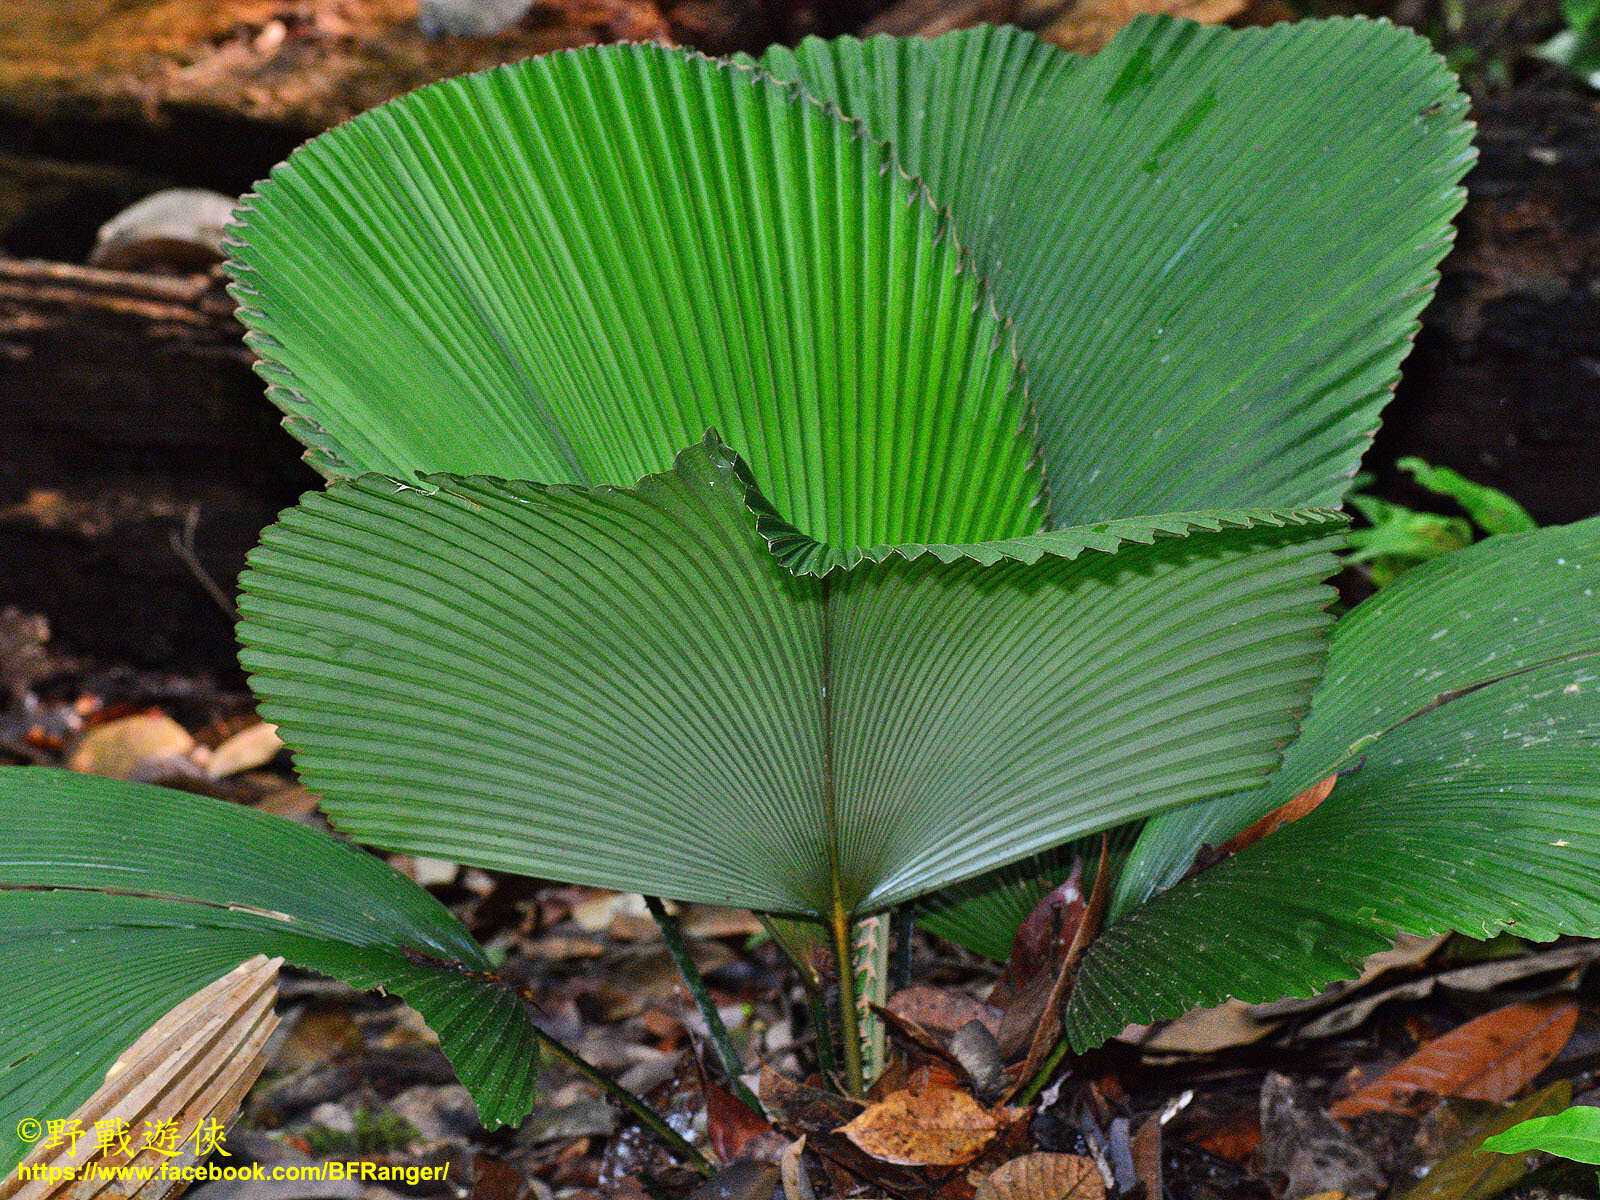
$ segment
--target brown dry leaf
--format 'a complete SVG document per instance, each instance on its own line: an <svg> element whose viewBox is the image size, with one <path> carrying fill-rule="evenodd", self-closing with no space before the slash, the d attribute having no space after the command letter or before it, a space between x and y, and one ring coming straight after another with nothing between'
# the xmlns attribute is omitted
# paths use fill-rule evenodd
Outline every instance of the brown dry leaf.
<svg viewBox="0 0 1600 1200"><path fill-rule="evenodd" d="M751 937L762 933L764 928L759 919L751 911L702 904L690 905L678 918L679 931L687 938L708 939L734 937Z"/></svg>
<svg viewBox="0 0 1600 1200"><path fill-rule="evenodd" d="M1064 1154L1039 1152L1026 1155L1008 1162L977 1183L974 1200L1102 1200L1107 1195L1104 1182L1096 1165L1091 1158Z"/></svg>
<svg viewBox="0 0 1600 1200"><path fill-rule="evenodd" d="M1236 1164L1244 1164L1263 1139L1258 1113L1238 1112L1227 1116L1215 1123L1189 1135L1186 1139L1211 1154Z"/></svg>
<svg viewBox="0 0 1600 1200"><path fill-rule="evenodd" d="M284 744L278 735L276 726L265 722L258 722L227 738L208 755L204 765L211 778L219 779L264 765L283 749Z"/></svg>
<svg viewBox="0 0 1600 1200"><path fill-rule="evenodd" d="M1578 1017L1578 1005L1566 999L1509 1004L1475 1019L1431 1041L1390 1071L1329 1107L1331 1115L1344 1119L1372 1112L1414 1113L1419 1105L1419 1093L1500 1102L1513 1098L1553 1061L1572 1036Z"/></svg>
<svg viewBox="0 0 1600 1200"><path fill-rule="evenodd" d="M1025 0L1017 18L1020 24L1043 18L1046 22L1038 29L1041 36L1070 51L1088 54L1099 50L1126 24L1142 14L1171 14L1204 23L1219 23L1239 17L1250 5L1248 0L1080 0L1064 5L1058 0Z"/></svg>
<svg viewBox="0 0 1600 1200"><path fill-rule="evenodd" d="M888 999L887 1010L895 1016L911 1022L930 1033L950 1036L971 1021L978 1021L993 1033L998 1033L1001 1014L996 1007L984 1003L957 989L918 984L897 991Z"/></svg>
<svg viewBox="0 0 1600 1200"><path fill-rule="evenodd" d="M1511 1107L1481 1115L1464 1131L1455 1149L1435 1164L1417 1185L1400 1195L1400 1200L1475 1200L1500 1195L1528 1173L1532 1159L1530 1155L1509 1155L1484 1152L1480 1147L1484 1140L1525 1120L1558 1112L1567 1107L1571 1097L1571 1084L1563 1079Z"/></svg>
<svg viewBox="0 0 1600 1200"><path fill-rule="evenodd" d="M39 1144L22 1165L46 1164L65 1169L55 1178L22 1179L15 1172L0 1182L0 1200L112 1200L162 1200L187 1186L180 1169L193 1166L207 1141L203 1131L228 1123L265 1065L265 1042L279 1023L274 1011L277 975L282 959L258 955L174 1007L141 1036L108 1070L104 1084L67 1119L86 1134L73 1146L65 1141L53 1148ZM173 1122L185 1141L176 1157L139 1144L144 1123ZM150 1179L141 1185L115 1176L99 1180L87 1166L102 1161L109 1168L151 1169ZM138 1152L130 1159L117 1144L100 1150L97 1129L130 1130L129 1146ZM160 1162L179 1169L166 1179L156 1168Z"/></svg>
<svg viewBox="0 0 1600 1200"><path fill-rule="evenodd" d="M153 710L105 723L88 731L71 753L67 764L75 771L117 779L151 779L182 765L196 745L190 733L166 714Z"/></svg>
<svg viewBox="0 0 1600 1200"><path fill-rule="evenodd" d="M1337 772L1319 781L1256 821L1249 827L1225 841L1220 847L1202 846L1184 877L1189 878L1259 842L1285 825L1301 819L1318 807L1331 793L1342 774ZM1351 773L1359 768L1364 759L1360 759L1354 766L1347 768L1343 774Z"/></svg>
<svg viewBox="0 0 1600 1200"><path fill-rule="evenodd" d="M1145 1054L1182 1055L1205 1054L1252 1044L1270 1035L1282 1022L1260 1020L1253 1014L1251 1006L1230 998L1222 1004L1211 1008L1192 1010L1161 1028L1140 1045Z"/></svg>
<svg viewBox="0 0 1600 1200"><path fill-rule="evenodd" d="M1217 852L1224 857L1236 854L1275 832L1284 825L1300 820L1320 805L1331 793L1340 777L1335 772L1300 793L1225 842Z"/></svg>
<svg viewBox="0 0 1600 1200"><path fill-rule="evenodd" d="M775 1125L784 1129L806 1135L828 1134L861 1112L860 1102L850 1100L836 1093L797 1083L767 1066L763 1066L759 1074L758 1097Z"/></svg>
<svg viewBox="0 0 1600 1200"><path fill-rule="evenodd" d="M837 1130L868 1155L885 1162L911 1166L951 1166L973 1161L995 1137L1001 1124L968 1093L944 1086L929 1086L922 1089L895 1091Z"/></svg>
<svg viewBox="0 0 1600 1200"><path fill-rule="evenodd" d="M806 1135L801 1135L783 1151L780 1160L780 1179L786 1200L816 1200L802 1158L806 1144Z"/></svg>
<svg viewBox="0 0 1600 1200"><path fill-rule="evenodd" d="M1008 1099L1026 1085L1043 1066L1053 1047L1064 1035L1061 1024L1061 1014L1084 952L1101 931L1110 895L1109 842L1103 833L1094 885L1081 917L1062 956L1051 987L1041 1010L1024 1060ZM1006 1049L1003 1035L1000 1040L1002 1052ZM1006 1015L1008 1020L1014 1015L1009 1010ZM1007 1026L1003 1022L1002 1035Z"/></svg>
<svg viewBox="0 0 1600 1200"><path fill-rule="evenodd" d="M753 1110L739 1099L716 1084L705 1082L704 1089L707 1113L707 1137L720 1161L728 1163L742 1156L750 1144L757 1139L774 1134L773 1127L764 1115Z"/></svg>
<svg viewBox="0 0 1600 1200"><path fill-rule="evenodd" d="M1067 879L1040 899L1018 928L1002 971L990 993L988 1004L1003 1010L1014 1008L1031 989L1047 993L1087 910L1087 899L1082 890L1083 861L1075 857Z"/></svg>
<svg viewBox="0 0 1600 1200"><path fill-rule="evenodd" d="M262 811L303 823L315 823L319 801L317 795L297 784L273 790L256 802L255 807Z"/></svg>

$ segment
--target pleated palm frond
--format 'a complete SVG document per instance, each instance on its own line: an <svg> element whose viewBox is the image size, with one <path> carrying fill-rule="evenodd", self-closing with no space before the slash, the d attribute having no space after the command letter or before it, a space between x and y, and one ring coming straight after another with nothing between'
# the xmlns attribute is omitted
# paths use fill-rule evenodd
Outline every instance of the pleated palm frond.
<svg viewBox="0 0 1600 1200"><path fill-rule="evenodd" d="M1131 514L1212 507L1338 504L1392 392L1465 195L1458 183L1473 157L1464 95L1426 40L1377 20L1329 20L1236 31L1167 19L1139 19L1092 59L1070 56L1017 29L979 28L928 39L807 40L796 50L773 48L760 64L863 123L946 206L1016 334L1039 415L1039 438L1057 520L1074 524Z"/></svg>
<svg viewBox="0 0 1600 1200"><path fill-rule="evenodd" d="M341 829L369 843L534 875L792 914L878 910L1092 830L1257 781L1273 763L1321 669L1328 573L1343 520L1325 510L1224 512L1125 522L970 547L908 547L823 576L792 574L761 535L750 473L724 446L708 440L633 489L582 489L434 475L401 492L382 477L359 480L308 498L267 534L244 579L244 659L266 714L298 749L298 766Z"/></svg>
<svg viewBox="0 0 1600 1200"><path fill-rule="evenodd" d="M7 833L0 851L0 1171L9 1172L30 1148L18 1126L66 1116L97 1090L116 1057L174 1005L257 954L267 954L363 988L383 987L405 998L429 1021L489 1127L522 1118L532 1103L537 1061L535 1036L523 1003L491 974L484 952L438 900L378 860L311 828L234 805L177 791L38 768L0 770L0 821Z"/></svg>

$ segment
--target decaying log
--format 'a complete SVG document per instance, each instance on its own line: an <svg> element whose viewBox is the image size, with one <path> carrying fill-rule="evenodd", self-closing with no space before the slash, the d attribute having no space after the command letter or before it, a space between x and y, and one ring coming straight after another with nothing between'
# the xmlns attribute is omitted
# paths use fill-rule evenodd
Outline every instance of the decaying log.
<svg viewBox="0 0 1600 1200"><path fill-rule="evenodd" d="M1460 218L1458 244L1444 264L1438 298L1424 315L1422 335L1406 364L1398 399L1385 413L1383 430L1369 459L1393 492L1409 490L1387 467L1400 455L1417 455L1512 493L1543 523L1565 522L1600 513L1600 100L1557 77L1475 105L1480 161L1468 177L1469 201ZM1437 508L1438 498L1412 492L1417 501Z"/></svg>
<svg viewBox="0 0 1600 1200"><path fill-rule="evenodd" d="M176 279L103 271L63 264L0 259L0 515L0 602L44 614L64 647L143 664L221 672L232 671L231 619L212 592L227 594L261 528L316 479L302 463L253 373L227 296L216 277Z"/></svg>

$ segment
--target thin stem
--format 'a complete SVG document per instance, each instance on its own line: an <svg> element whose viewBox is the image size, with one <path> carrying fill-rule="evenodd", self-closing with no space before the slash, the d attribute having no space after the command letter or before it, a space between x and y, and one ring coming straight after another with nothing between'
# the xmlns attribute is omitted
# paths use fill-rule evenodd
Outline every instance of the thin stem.
<svg viewBox="0 0 1600 1200"><path fill-rule="evenodd" d="M1027 1106L1033 1101L1048 1083L1060 1065L1068 1050L1069 1044L1065 1037L1061 1037L1057 1042L1051 1054L1012 1102L1018 1105Z"/></svg>
<svg viewBox="0 0 1600 1200"><path fill-rule="evenodd" d="M897 991L910 986L912 970L912 945L914 929L915 903L905 903L895 909L892 915L892 934L894 941L889 977L890 991Z"/></svg>
<svg viewBox="0 0 1600 1200"><path fill-rule="evenodd" d="M857 1007L850 918L841 900L835 898L830 921L839 989L839 1007L845 1069L846 1088L851 1095L859 1097L864 1093L864 1079L861 1032Z"/></svg>
<svg viewBox="0 0 1600 1200"><path fill-rule="evenodd" d="M540 1044L565 1062L584 1078L599 1087L625 1107L640 1123L650 1130L678 1155L702 1175L710 1177L715 1169L707 1158L672 1127L665 1118L642 1098L618 1083L561 1042L535 1025L534 1030Z"/></svg>
<svg viewBox="0 0 1600 1200"><path fill-rule="evenodd" d="M646 906L661 932L669 952L707 1027L709 1035L731 1089L737 1098L754 1112L763 1112L759 1102L740 1078L743 1068L742 1060L720 1015L718 1008L694 962L680 929L658 897L645 896Z"/></svg>
<svg viewBox="0 0 1600 1200"><path fill-rule="evenodd" d="M837 1063L834 1052L834 1038L832 1024L828 1017L825 996L821 990L808 992L810 1009L815 1030L815 1040L819 1070L825 1079L837 1075Z"/></svg>

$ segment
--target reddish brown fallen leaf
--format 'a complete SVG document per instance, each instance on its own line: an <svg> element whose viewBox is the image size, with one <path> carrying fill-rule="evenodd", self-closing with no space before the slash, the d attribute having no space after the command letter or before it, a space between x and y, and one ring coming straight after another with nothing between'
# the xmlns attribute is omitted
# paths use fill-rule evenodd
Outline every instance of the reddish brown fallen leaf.
<svg viewBox="0 0 1600 1200"><path fill-rule="evenodd" d="M895 992L888 1000L887 1009L895 1016L912 1023L929 1033L950 1036L970 1021L977 1020L994 1032L999 1031L1000 1013L996 1007L984 1003L957 989L918 984Z"/></svg>
<svg viewBox="0 0 1600 1200"><path fill-rule="evenodd" d="M774 1132L773 1127L765 1117L719 1086L706 1081L704 1088L707 1107L707 1135L713 1150L722 1162L727 1163L739 1158L746 1147L757 1138Z"/></svg>
<svg viewBox="0 0 1600 1200"><path fill-rule="evenodd" d="M518 1169L497 1156L480 1152L474 1156L473 1164L471 1200L527 1200L532 1193L527 1177Z"/></svg>
<svg viewBox="0 0 1600 1200"><path fill-rule="evenodd" d="M1543 1000L1509 1005L1483 1015L1431 1041L1387 1073L1332 1105L1328 1112L1342 1119L1373 1112L1414 1113L1426 1095L1448 1095L1460 1098L1499 1102L1511 1099L1544 1070L1568 1042L1576 1026L1579 1006L1568 1000Z"/></svg>
<svg viewBox="0 0 1600 1200"><path fill-rule="evenodd" d="M1093 888L1068 945L1058 964L1057 972L1036 1023L1026 1056L1007 1099L1016 1094L1033 1079L1062 1035L1060 1014L1070 992L1078 964L1089 945L1100 933L1110 895L1109 842L1102 834L1100 855Z"/></svg>
<svg viewBox="0 0 1600 1200"><path fill-rule="evenodd" d="M1202 846L1185 876L1190 877L1238 853L1275 832L1284 825L1300 820L1320 805L1331 793L1342 774L1349 774L1360 767L1359 760L1355 765L1330 775L1314 784L1261 818L1244 830L1225 841L1220 847Z"/></svg>
<svg viewBox="0 0 1600 1200"><path fill-rule="evenodd" d="M1063 1154L1039 1152L1013 1159L976 1183L975 1200L1102 1200L1106 1195L1104 1182L1096 1165L1091 1158Z"/></svg>
<svg viewBox="0 0 1600 1200"><path fill-rule="evenodd" d="M990 993L989 1004L999 1009L1010 1009L1030 988L1041 987L1046 992L1086 910L1087 902L1082 890L1082 860L1075 858L1068 879L1040 899L1019 927L1003 970Z"/></svg>
<svg viewBox="0 0 1600 1200"><path fill-rule="evenodd" d="M895 1091L837 1130L865 1153L884 1162L912 1166L951 1166L973 1161L995 1137L1001 1125L996 1116L982 1108L970 1094L950 1087L928 1086L923 1089Z"/></svg>
<svg viewBox="0 0 1600 1200"><path fill-rule="evenodd" d="M1258 1115L1254 1113L1238 1112L1219 1123L1187 1138L1194 1144L1216 1156L1237 1164L1244 1164L1263 1139Z"/></svg>

